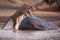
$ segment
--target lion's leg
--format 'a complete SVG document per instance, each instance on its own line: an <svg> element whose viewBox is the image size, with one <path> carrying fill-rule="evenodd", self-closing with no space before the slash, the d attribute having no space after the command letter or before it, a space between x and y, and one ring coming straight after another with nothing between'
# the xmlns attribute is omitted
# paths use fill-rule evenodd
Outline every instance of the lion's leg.
<svg viewBox="0 0 60 40"><path fill-rule="evenodd" d="M27 17L31 17L32 15L30 11L28 10L25 14L24 12L24 16Z"/></svg>
<svg viewBox="0 0 60 40"><path fill-rule="evenodd" d="M21 16L18 18L19 24L20 26L21 25L22 20L25 18L23 14L22 16ZM21 27L19 26L17 27L19 30L19 27L21 31Z"/></svg>
<svg viewBox="0 0 60 40"><path fill-rule="evenodd" d="M13 27L14 32L17 32L20 24L23 19L24 15L18 17L14 20L12 21L14 21L13 24L14 24Z"/></svg>
<svg viewBox="0 0 60 40"><path fill-rule="evenodd" d="M32 10L28 10L27 14L30 16L32 16L31 11Z"/></svg>
<svg viewBox="0 0 60 40"><path fill-rule="evenodd" d="M18 17L15 19L13 19L13 31L16 32L18 31L19 22L19 18Z"/></svg>
<svg viewBox="0 0 60 40"><path fill-rule="evenodd" d="M16 25L16 21L17 20L13 19L13 31L15 31L16 30L15 25Z"/></svg>

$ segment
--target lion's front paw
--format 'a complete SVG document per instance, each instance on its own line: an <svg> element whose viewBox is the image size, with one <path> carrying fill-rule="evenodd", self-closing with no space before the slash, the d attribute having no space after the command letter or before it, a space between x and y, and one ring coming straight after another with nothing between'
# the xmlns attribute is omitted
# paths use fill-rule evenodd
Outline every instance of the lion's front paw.
<svg viewBox="0 0 60 40"><path fill-rule="evenodd" d="M13 32L17 32L19 31L15 29L14 31L13 29Z"/></svg>

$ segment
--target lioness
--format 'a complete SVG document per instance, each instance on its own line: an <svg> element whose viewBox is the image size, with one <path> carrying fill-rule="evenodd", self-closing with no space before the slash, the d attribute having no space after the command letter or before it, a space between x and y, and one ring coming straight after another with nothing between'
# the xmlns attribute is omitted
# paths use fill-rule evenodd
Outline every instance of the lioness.
<svg viewBox="0 0 60 40"><path fill-rule="evenodd" d="M18 30L18 26L19 26L21 19L19 18L23 15L26 15L24 16L28 17L28 15L32 16L30 12L35 10L35 7L34 6L30 6L25 4L17 10L15 14L10 17L5 24L1 29L3 29L9 20L12 19L13 21L13 30L16 31Z"/></svg>

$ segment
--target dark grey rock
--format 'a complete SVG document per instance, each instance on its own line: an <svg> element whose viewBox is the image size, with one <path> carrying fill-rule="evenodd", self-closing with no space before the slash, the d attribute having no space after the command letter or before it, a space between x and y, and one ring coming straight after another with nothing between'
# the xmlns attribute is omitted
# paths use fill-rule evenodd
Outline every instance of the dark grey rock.
<svg viewBox="0 0 60 40"><path fill-rule="evenodd" d="M29 17L28 19L28 17L24 19L21 21L20 27L19 25L19 30L38 30L36 29L41 30L55 30L59 28L54 24L51 22L49 22L43 19L41 19L37 17Z"/></svg>

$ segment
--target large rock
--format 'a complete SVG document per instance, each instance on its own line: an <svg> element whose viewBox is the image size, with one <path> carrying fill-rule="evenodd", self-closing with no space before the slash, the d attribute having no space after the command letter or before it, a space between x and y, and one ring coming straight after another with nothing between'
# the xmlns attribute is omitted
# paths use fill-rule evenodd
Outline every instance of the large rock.
<svg viewBox="0 0 60 40"><path fill-rule="evenodd" d="M36 29L43 30L55 30L59 28L54 24L51 22L49 22L43 19L36 17L28 17L26 18L21 21L19 29L22 30L20 29L27 30L38 30Z"/></svg>

